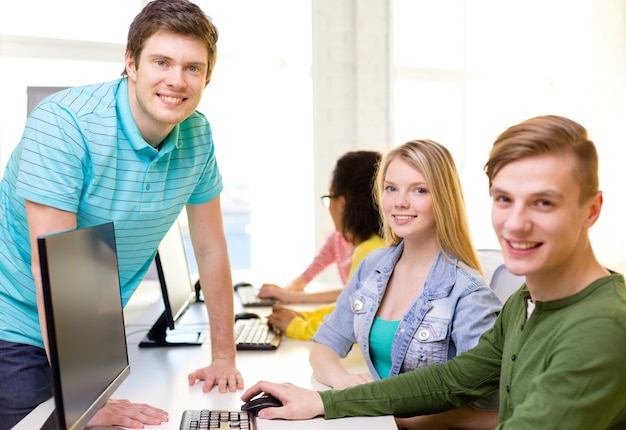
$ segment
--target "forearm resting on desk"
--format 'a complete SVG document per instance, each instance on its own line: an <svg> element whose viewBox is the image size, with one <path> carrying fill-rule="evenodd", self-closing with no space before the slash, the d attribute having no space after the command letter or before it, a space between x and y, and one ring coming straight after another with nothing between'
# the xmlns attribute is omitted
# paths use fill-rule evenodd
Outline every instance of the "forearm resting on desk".
<svg viewBox="0 0 626 430"><path fill-rule="evenodd" d="M310 363L313 370L313 374L316 380L334 389L341 389L372 381L373 379L370 374L365 373L353 374L347 371L342 365L339 357L336 352L329 347L320 343L314 342L310 355Z"/></svg>

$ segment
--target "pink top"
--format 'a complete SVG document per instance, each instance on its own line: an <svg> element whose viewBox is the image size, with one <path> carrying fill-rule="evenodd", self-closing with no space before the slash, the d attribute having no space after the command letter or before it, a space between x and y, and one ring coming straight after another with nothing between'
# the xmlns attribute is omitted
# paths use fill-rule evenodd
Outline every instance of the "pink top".
<svg viewBox="0 0 626 430"><path fill-rule="evenodd" d="M340 232L334 230L328 237L313 261L301 276L307 283L314 279L320 273L332 263L337 263L339 274L343 284L347 282L351 267L353 253L355 248L352 242L347 241Z"/></svg>

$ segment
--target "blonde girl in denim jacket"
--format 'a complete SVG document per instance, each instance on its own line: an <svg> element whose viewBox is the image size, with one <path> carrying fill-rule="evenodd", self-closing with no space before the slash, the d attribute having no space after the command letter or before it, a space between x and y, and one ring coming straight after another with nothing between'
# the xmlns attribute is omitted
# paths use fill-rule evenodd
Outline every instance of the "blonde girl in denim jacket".
<svg viewBox="0 0 626 430"><path fill-rule="evenodd" d="M492 326L501 308L501 302L486 284L470 234L461 185L453 158L445 146L429 140L417 140L408 142L391 150L382 160L376 179L375 195L384 225L384 236L389 247L375 250L365 258L337 300L336 309L326 318L313 339L315 343L310 358L315 378L330 387L339 389L444 362L476 345L481 334ZM437 414L397 419L400 428L438 429L443 428L468 429L494 429L497 423L497 392L469 406ZM339 360L346 356L355 343L361 348L369 370L369 374L349 374Z"/></svg>

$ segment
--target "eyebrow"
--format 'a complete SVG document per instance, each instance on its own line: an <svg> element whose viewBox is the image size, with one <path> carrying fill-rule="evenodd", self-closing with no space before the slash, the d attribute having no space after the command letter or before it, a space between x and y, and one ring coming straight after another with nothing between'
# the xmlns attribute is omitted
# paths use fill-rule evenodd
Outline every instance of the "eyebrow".
<svg viewBox="0 0 626 430"><path fill-rule="evenodd" d="M419 182L415 182L408 184L409 187L422 186L427 187L428 185L428 183L424 181L417 181ZM395 181L385 179L384 181L383 181L385 185L395 185L398 183Z"/></svg>
<svg viewBox="0 0 626 430"><path fill-rule="evenodd" d="M560 192L551 190L543 190L545 191L534 192L529 195L536 198L539 197L544 197L554 199L564 199L564 194ZM493 186L490 189L490 194L504 194L508 195L513 194L509 191Z"/></svg>

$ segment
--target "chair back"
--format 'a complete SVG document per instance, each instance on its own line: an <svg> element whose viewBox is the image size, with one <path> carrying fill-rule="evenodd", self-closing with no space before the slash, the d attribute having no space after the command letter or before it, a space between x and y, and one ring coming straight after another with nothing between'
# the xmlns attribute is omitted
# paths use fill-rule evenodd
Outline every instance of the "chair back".
<svg viewBox="0 0 626 430"><path fill-rule="evenodd" d="M526 277L512 274L503 263L495 269L490 282L490 286L503 303L525 282L525 278Z"/></svg>

